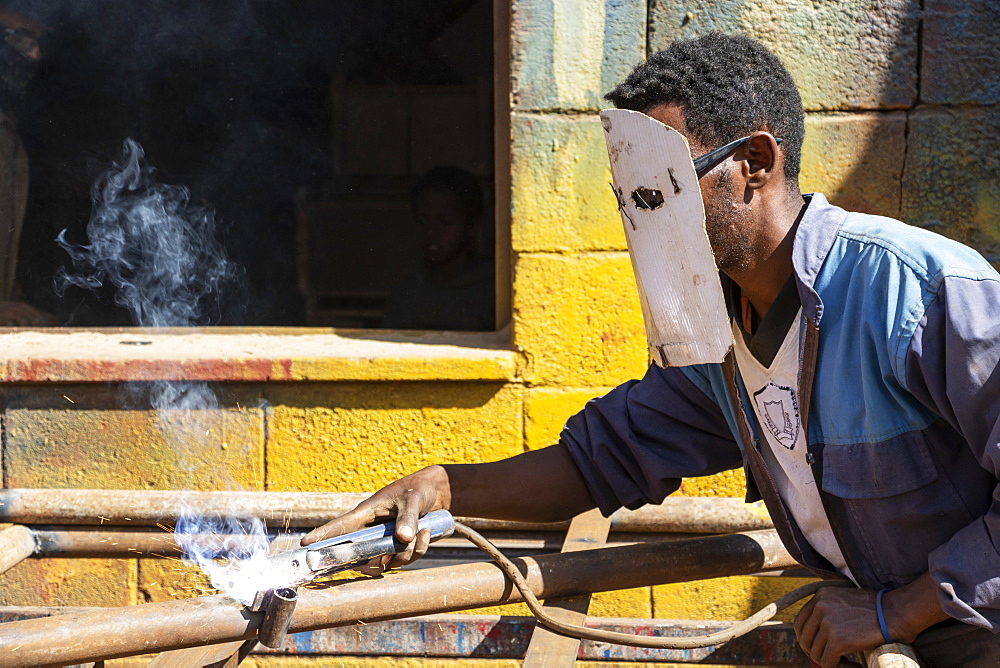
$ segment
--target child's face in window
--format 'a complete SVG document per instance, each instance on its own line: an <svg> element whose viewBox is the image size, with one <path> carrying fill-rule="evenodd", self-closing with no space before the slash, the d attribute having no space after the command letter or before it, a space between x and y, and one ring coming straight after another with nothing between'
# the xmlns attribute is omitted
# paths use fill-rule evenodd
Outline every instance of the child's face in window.
<svg viewBox="0 0 1000 668"><path fill-rule="evenodd" d="M474 231L474 221L470 220L458 196L448 191L426 190L417 195L414 205L414 213L417 224L422 253L426 260L432 264L444 263L466 252L471 248Z"/></svg>

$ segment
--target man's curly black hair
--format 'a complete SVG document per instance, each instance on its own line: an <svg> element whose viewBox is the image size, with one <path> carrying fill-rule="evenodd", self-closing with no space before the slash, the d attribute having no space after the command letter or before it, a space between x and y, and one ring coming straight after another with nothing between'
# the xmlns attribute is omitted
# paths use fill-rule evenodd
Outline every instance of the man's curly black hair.
<svg viewBox="0 0 1000 668"><path fill-rule="evenodd" d="M620 108L643 112L664 103L678 103L683 110L688 132L704 146L713 148L764 128L784 141L781 145L785 156L784 173L791 186L797 184L804 127L804 118L801 99L792 77L776 56L760 43L746 36L713 32L696 39L675 42L640 65L618 86L604 97Z"/></svg>

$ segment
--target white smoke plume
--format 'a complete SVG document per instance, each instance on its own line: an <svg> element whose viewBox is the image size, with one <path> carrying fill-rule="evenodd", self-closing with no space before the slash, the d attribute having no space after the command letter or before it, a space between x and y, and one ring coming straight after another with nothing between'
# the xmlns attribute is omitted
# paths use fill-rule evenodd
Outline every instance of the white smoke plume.
<svg viewBox="0 0 1000 668"><path fill-rule="evenodd" d="M61 292L69 285L94 290L108 283L116 288L115 301L130 311L136 325L144 328L197 326L217 323L227 291L240 286L244 272L227 259L224 247L217 237L214 213L209 207L192 202L187 187L158 183L140 145L129 138L124 143L122 158L96 183L92 191L94 206L87 228L88 244L76 245L67 241L65 229L56 240L71 256L75 271L61 270L56 278L56 289ZM263 522L257 518L196 516L182 507L174 534L188 561L198 564L210 577L214 587L247 604L262 577L252 577L250 565L259 570L265 565L269 540ZM219 401L211 385L205 382L160 381L130 384L133 395L148 393L150 404L158 411L160 432L178 456L179 467L189 466L189 476L196 466L211 467L218 487L235 488L219 462L200 462L208 448L191 448L206 441L218 419ZM201 452L201 457L184 456L194 450Z"/></svg>
<svg viewBox="0 0 1000 668"><path fill-rule="evenodd" d="M116 302L130 311L137 325L143 327L181 327L209 324L217 320L223 293L241 280L242 271L227 260L224 248L217 238L214 213L210 208L191 202L187 187L157 183L153 177L154 169L145 163L143 148L133 140L125 139L122 159L95 184L92 192L94 207L87 229L90 244L79 246L66 241L64 229L56 239L69 254L77 271L71 274L62 268L56 278L57 289L62 291L69 285L94 289L109 281L117 288Z"/></svg>

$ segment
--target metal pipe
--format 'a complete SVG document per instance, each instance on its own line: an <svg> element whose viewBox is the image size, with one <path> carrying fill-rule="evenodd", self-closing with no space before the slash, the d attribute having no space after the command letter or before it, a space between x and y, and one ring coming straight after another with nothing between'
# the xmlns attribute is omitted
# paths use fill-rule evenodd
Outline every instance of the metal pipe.
<svg viewBox="0 0 1000 668"><path fill-rule="evenodd" d="M122 558L175 557L183 553L173 532L142 527L32 526L37 546L34 556L42 558ZM189 545L203 544L206 550L221 557L228 556L227 546L243 552L248 542L247 535L191 534L184 537ZM271 541L277 538L278 534L269 532L267 540Z"/></svg>
<svg viewBox="0 0 1000 668"><path fill-rule="evenodd" d="M909 645L898 643L889 643L880 646L867 655L866 665L870 668L919 668L921 664L915 650Z"/></svg>
<svg viewBox="0 0 1000 668"><path fill-rule="evenodd" d="M146 527L96 527L95 526L30 526L37 544L33 556L41 558L116 558L177 557L182 552L173 533ZM522 553L529 551L559 551L562 537L556 534L517 534L510 532L494 532L488 536L502 550ZM474 551L476 557L482 554L467 541L460 538L450 538L437 541L431 547L433 554L464 555ZM214 547L229 545L240 546L245 544L245 536L206 535L204 539ZM626 535L630 539L611 544L634 543L633 538L650 539L662 538L660 534ZM294 544L304 531L281 535L291 538ZM275 539L277 534L270 533L269 540ZM187 540L196 541L197 537L189 536Z"/></svg>
<svg viewBox="0 0 1000 668"><path fill-rule="evenodd" d="M289 630L298 597L296 589L291 587L283 587L269 590L263 605L264 617L258 635L259 642L267 647L274 648L280 648Z"/></svg>
<svg viewBox="0 0 1000 668"><path fill-rule="evenodd" d="M0 638L0 666L80 663L251 638L257 634L264 613L256 613L224 597L214 596L5 623ZM549 598L749 573L788 567L794 564L774 530L675 541L668 544L647 543L519 559L515 561L538 597ZM468 609L522 600L495 564L474 563L450 567L395 573L383 578L342 581L328 588L302 591L290 628L290 633L447 611Z"/></svg>
<svg viewBox="0 0 1000 668"><path fill-rule="evenodd" d="M287 526L317 526L348 511L369 495L340 493L245 492L208 492L157 490L143 490L140 494L133 490L31 489L2 489L0 493L0 523L41 524L130 525L137 526L174 525L182 506L194 514L209 516L262 518L268 526L276 528Z"/></svg>
<svg viewBox="0 0 1000 668"><path fill-rule="evenodd" d="M36 548L36 541L33 532L25 526L15 525L0 531L0 574L5 572L33 554Z"/></svg>
<svg viewBox="0 0 1000 668"><path fill-rule="evenodd" d="M35 556L46 558L56 557L71 558L135 558L165 556L177 557L182 553L172 533L157 529L134 527L33 526L33 530L37 544Z"/></svg>
<svg viewBox="0 0 1000 668"><path fill-rule="evenodd" d="M133 490L3 489L0 493L0 523L110 525L140 526L171 525L176 521L181 504L198 515L234 517L260 517L271 527L315 527L350 510L369 495L364 493L268 492L209 492L145 490L139 495ZM634 511L620 510L612 515L612 531L698 533L723 533L771 528L772 524L764 512L733 498L669 497L661 505L647 506ZM566 530L569 522L549 523L529 523L469 518L457 518L476 530Z"/></svg>

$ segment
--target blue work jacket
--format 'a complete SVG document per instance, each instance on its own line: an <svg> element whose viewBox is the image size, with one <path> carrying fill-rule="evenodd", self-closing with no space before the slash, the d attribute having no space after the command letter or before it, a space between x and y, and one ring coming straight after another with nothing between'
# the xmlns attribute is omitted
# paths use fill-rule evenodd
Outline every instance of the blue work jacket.
<svg viewBox="0 0 1000 668"><path fill-rule="evenodd" d="M939 601L951 618L1000 631L1000 276L980 254L958 242L889 218L849 212L829 204L822 194L812 194L794 236L793 271L803 311L800 400L810 462L827 515L852 574L861 586L873 589L902 586L929 571L938 588ZM823 577L842 577L810 546L785 507L760 456L757 423L731 354L725 363L663 369L652 365L642 379L630 381L588 404L567 422L561 437L603 513L659 502L678 488L682 477L707 475L742 466L747 470L748 501L763 498L777 529L792 556Z"/></svg>

